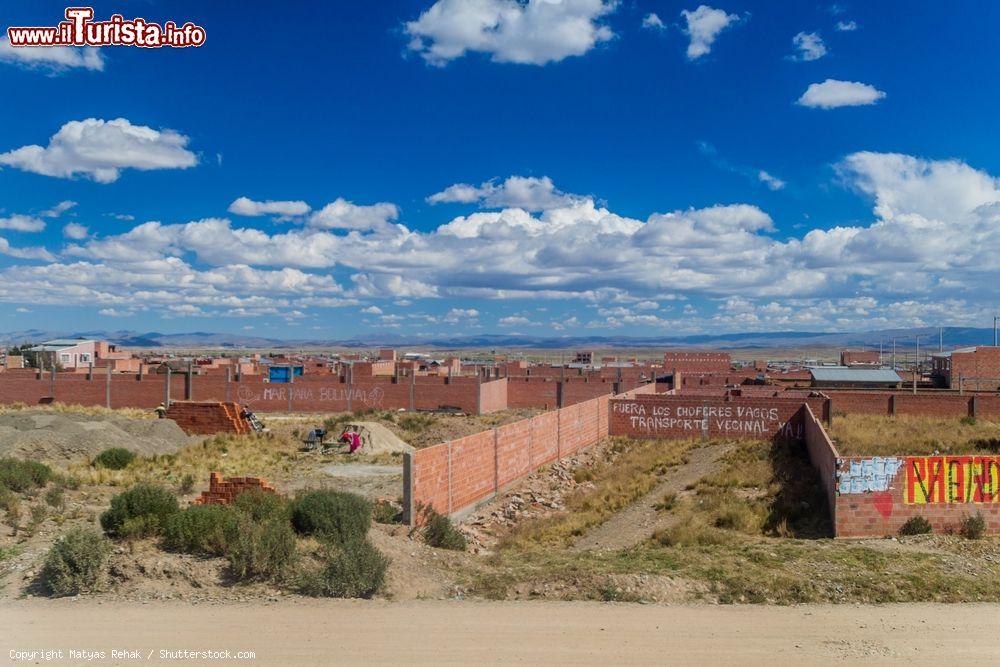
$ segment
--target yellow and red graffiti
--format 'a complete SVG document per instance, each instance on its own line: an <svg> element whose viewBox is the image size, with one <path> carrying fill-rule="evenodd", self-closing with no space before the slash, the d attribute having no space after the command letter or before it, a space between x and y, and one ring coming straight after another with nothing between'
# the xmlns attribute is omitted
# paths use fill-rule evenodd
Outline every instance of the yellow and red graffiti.
<svg viewBox="0 0 1000 667"><path fill-rule="evenodd" d="M961 456L908 457L906 461L906 484L904 498L906 504L985 503L1000 503L1000 456Z"/></svg>

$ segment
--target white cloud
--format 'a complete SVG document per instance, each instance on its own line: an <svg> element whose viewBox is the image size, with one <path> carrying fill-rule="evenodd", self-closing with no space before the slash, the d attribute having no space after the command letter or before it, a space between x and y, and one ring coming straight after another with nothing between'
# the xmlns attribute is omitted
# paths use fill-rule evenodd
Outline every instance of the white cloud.
<svg viewBox="0 0 1000 667"><path fill-rule="evenodd" d="M685 33L691 38L687 51L687 57L693 60L709 54L718 35L728 27L739 21L739 16L705 5L701 5L693 11L683 10L681 14L686 22Z"/></svg>
<svg viewBox="0 0 1000 667"><path fill-rule="evenodd" d="M410 38L408 49L418 53L431 65L441 66L470 52L488 53L494 62L542 65L585 54L600 43L610 40L615 34L600 20L615 9L616 2L609 0L438 0L415 20L405 23L405 31Z"/></svg>
<svg viewBox="0 0 1000 667"><path fill-rule="evenodd" d="M643 28L661 30L666 28L665 24L656 13L648 13L643 19L641 24Z"/></svg>
<svg viewBox="0 0 1000 667"><path fill-rule="evenodd" d="M125 309L111 308L98 309L98 315L109 317L128 317L134 315L135 311Z"/></svg>
<svg viewBox="0 0 1000 667"><path fill-rule="evenodd" d="M377 315L382 315L383 313L382 309L373 305L362 309L362 313Z"/></svg>
<svg viewBox="0 0 1000 667"><path fill-rule="evenodd" d="M55 257L47 250L43 247L12 247L7 239L0 237L0 254L19 259L30 260L55 261ZM13 275L8 275L4 280L11 286L17 285L17 274ZM12 270L8 267L7 271Z"/></svg>
<svg viewBox="0 0 1000 667"><path fill-rule="evenodd" d="M453 324L468 319L473 319L479 316L479 311L476 309L471 309L451 308L443 318L444 322Z"/></svg>
<svg viewBox="0 0 1000 667"><path fill-rule="evenodd" d="M772 175L766 171L760 170L758 173L758 180L763 183L770 189L774 191L781 190L786 186L786 182Z"/></svg>
<svg viewBox="0 0 1000 667"><path fill-rule="evenodd" d="M847 32L858 30L858 26L856 22L852 20L846 21L838 21L835 27L836 31Z"/></svg>
<svg viewBox="0 0 1000 667"><path fill-rule="evenodd" d="M100 49L93 47L83 47L79 48L62 46L44 47L12 47L7 37L0 37L0 62L4 62L34 69L41 69L56 73L78 68L95 71L100 71L104 69L105 60Z"/></svg>
<svg viewBox="0 0 1000 667"><path fill-rule="evenodd" d="M67 238L75 240L85 240L89 235L89 231L87 227L81 224L73 222L70 222L63 227L63 235Z"/></svg>
<svg viewBox="0 0 1000 667"><path fill-rule="evenodd" d="M526 326L534 324L532 321L525 317L521 316L507 316L498 320L498 324L503 327Z"/></svg>
<svg viewBox="0 0 1000 667"><path fill-rule="evenodd" d="M823 57L827 54L827 49L820 35L816 32L807 33L805 32L799 32L793 38L793 44L798 52L792 59L803 61L812 61L817 60Z"/></svg>
<svg viewBox="0 0 1000 667"><path fill-rule="evenodd" d="M45 221L36 217L18 214L14 214L5 218L0 218L0 230L7 230L23 232L38 232L44 230L46 225Z"/></svg>
<svg viewBox="0 0 1000 667"><path fill-rule="evenodd" d="M798 104L808 107L826 109L830 109L848 106L854 106L871 105L886 97L886 93L868 84L830 79L826 79L823 83L812 83L799 99Z"/></svg>
<svg viewBox="0 0 1000 667"><path fill-rule="evenodd" d="M511 176L498 185L495 181L487 181L478 186L461 183L450 186L444 190L428 197L427 201L432 204L445 203L478 203L484 208L519 208L529 211L538 211L565 206L586 199L580 196L564 193L557 189L550 177L531 177Z"/></svg>
<svg viewBox="0 0 1000 667"><path fill-rule="evenodd" d="M15 312L20 313L28 313L32 312L31 310L25 307L19 307L15 309Z"/></svg>
<svg viewBox="0 0 1000 667"><path fill-rule="evenodd" d="M311 210L310 206L303 201L275 201L271 200L261 201L252 200L246 197L239 197L230 204L228 211L233 214L245 216L275 215L285 217L299 216L307 214Z"/></svg>
<svg viewBox="0 0 1000 667"><path fill-rule="evenodd" d="M57 218L63 213L76 206L76 202L67 200L59 203L55 206L40 213L39 216L46 217Z"/></svg>
<svg viewBox="0 0 1000 667"><path fill-rule="evenodd" d="M99 183L109 183L117 180L122 169L131 168L142 170L185 168L197 165L197 156L185 148L189 138L172 130L155 130L149 127L133 124L123 118L108 121L90 118L81 121L72 121L65 124L50 138L48 146L29 145L0 154L0 164L43 175L63 178L84 175Z"/></svg>
<svg viewBox="0 0 1000 667"><path fill-rule="evenodd" d="M322 229L371 230L384 229L397 219L399 212L397 206L391 203L382 202L371 205L358 205L339 197L333 202L312 213L308 221L309 226Z"/></svg>

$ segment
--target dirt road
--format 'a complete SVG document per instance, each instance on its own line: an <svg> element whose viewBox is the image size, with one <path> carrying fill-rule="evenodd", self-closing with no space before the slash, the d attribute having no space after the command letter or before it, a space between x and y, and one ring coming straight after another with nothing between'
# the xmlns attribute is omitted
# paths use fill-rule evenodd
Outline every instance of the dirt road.
<svg viewBox="0 0 1000 667"><path fill-rule="evenodd" d="M57 650L105 651L106 657L88 664L121 664L168 661L177 664L200 664L199 660L162 659L159 650L254 651L254 659L213 661L263 665L502 663L621 664L821 664L862 662L881 664L996 664L1000 659L1000 646L994 641L1000 605L799 606L795 607L731 606L666 606L588 603L423 601L402 603L323 600L284 600L266 605L187 605L183 603L99 603L91 600L35 600L0 603L0 655L9 661L10 651ZM112 659L111 649L139 651L140 660ZM79 664L67 657L46 664Z"/></svg>

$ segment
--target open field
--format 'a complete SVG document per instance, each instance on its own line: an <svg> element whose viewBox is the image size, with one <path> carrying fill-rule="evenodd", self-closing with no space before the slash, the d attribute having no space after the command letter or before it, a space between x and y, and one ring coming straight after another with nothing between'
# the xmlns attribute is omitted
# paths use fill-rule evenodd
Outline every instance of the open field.
<svg viewBox="0 0 1000 667"><path fill-rule="evenodd" d="M840 454L845 456L908 455L996 453L1000 450L1000 423L984 419L949 419L904 415L898 415L893 417L861 414L837 415L828 431Z"/></svg>
<svg viewBox="0 0 1000 667"><path fill-rule="evenodd" d="M117 602L98 605L91 600L37 601L0 602L0 626L8 630L0 649L8 650L137 650L153 664L178 661L162 659L159 650L253 651L254 659L242 661L253 665L404 664L737 664L741 665L918 664L966 663L993 664L1000 660L1000 649L991 638L1000 608L994 604L861 606L853 605L809 605L789 607L596 604L545 602L416 601L390 604L360 601L284 601L259 605L195 606L179 602L144 605ZM126 664L109 659L101 664Z"/></svg>

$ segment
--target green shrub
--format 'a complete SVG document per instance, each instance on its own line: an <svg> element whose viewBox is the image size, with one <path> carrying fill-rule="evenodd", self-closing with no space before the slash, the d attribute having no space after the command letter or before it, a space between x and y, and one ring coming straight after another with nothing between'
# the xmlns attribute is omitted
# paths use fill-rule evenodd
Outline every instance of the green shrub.
<svg viewBox="0 0 1000 667"><path fill-rule="evenodd" d="M464 535L456 529L451 520L446 516L440 514L429 507L425 513L426 521L424 539L427 544L433 547L459 551L464 551L466 547L466 540Z"/></svg>
<svg viewBox="0 0 1000 667"><path fill-rule="evenodd" d="M391 502L384 500L378 500L373 507L373 519L376 523L389 524L401 523L401 511Z"/></svg>
<svg viewBox="0 0 1000 667"><path fill-rule="evenodd" d="M266 520L277 520L288 521L290 517L290 511L289 504L285 498L274 493L269 493L261 490L253 489L237 495L233 503L234 509L249 516L255 521L260 522Z"/></svg>
<svg viewBox="0 0 1000 667"><path fill-rule="evenodd" d="M192 492L195 483L195 479L193 475L188 473L182 477L178 487L178 493L182 495L186 495Z"/></svg>
<svg viewBox="0 0 1000 667"><path fill-rule="evenodd" d="M932 527L929 521L922 517L912 517L905 522L900 528L898 534L904 536L909 535L928 534L932 532Z"/></svg>
<svg viewBox="0 0 1000 667"><path fill-rule="evenodd" d="M960 535L968 539L978 539L982 537L986 529L986 522L981 513L977 512L976 514L967 516L960 521L959 528Z"/></svg>
<svg viewBox="0 0 1000 667"><path fill-rule="evenodd" d="M960 419L960 423L964 425L973 426L977 425L977 421L976 417L969 416L965 416Z"/></svg>
<svg viewBox="0 0 1000 667"><path fill-rule="evenodd" d="M383 587L390 560L367 540L351 542L330 548L325 564L319 571L303 575L300 585L301 591L307 595L321 597L354 598L371 598Z"/></svg>
<svg viewBox="0 0 1000 667"><path fill-rule="evenodd" d="M109 551L108 543L100 534L89 528L78 527L71 530L57 540L46 556L41 573L42 583L52 595L59 596L73 595L95 590L99 583Z"/></svg>
<svg viewBox="0 0 1000 667"><path fill-rule="evenodd" d="M295 559L296 536L289 522L284 520L253 521L248 515L237 512L227 552L233 577L238 580L280 580L287 574Z"/></svg>
<svg viewBox="0 0 1000 667"><path fill-rule="evenodd" d="M310 491L296 498L292 510L292 522L297 532L306 535L310 535L339 544L364 539L371 525L372 505L363 498L354 494L330 490Z"/></svg>
<svg viewBox="0 0 1000 667"><path fill-rule="evenodd" d="M226 505L210 504L208 505L193 505L180 512L170 515L167 519L164 532L164 546L168 549L187 553L217 556L224 556L227 552L231 541L235 536L237 517L233 509Z"/></svg>
<svg viewBox="0 0 1000 667"><path fill-rule="evenodd" d="M113 537L141 537L161 534L169 517L180 511L176 497L168 490L152 484L139 484L131 489L115 496L111 502L110 508L101 515L100 520L101 525L107 534Z"/></svg>
<svg viewBox="0 0 1000 667"><path fill-rule="evenodd" d="M44 496L45 502L50 506L56 509L62 509L65 505L64 487L56 485L47 490Z"/></svg>
<svg viewBox="0 0 1000 667"><path fill-rule="evenodd" d="M94 458L93 462L94 466L114 470L121 470L129 466L136 458L136 454L129 450L122 448L110 448L102 451Z"/></svg>
<svg viewBox="0 0 1000 667"><path fill-rule="evenodd" d="M0 487L4 487L16 492L24 492L45 486L52 477L52 470L46 465L36 461L27 461L10 458L0 458Z"/></svg>

